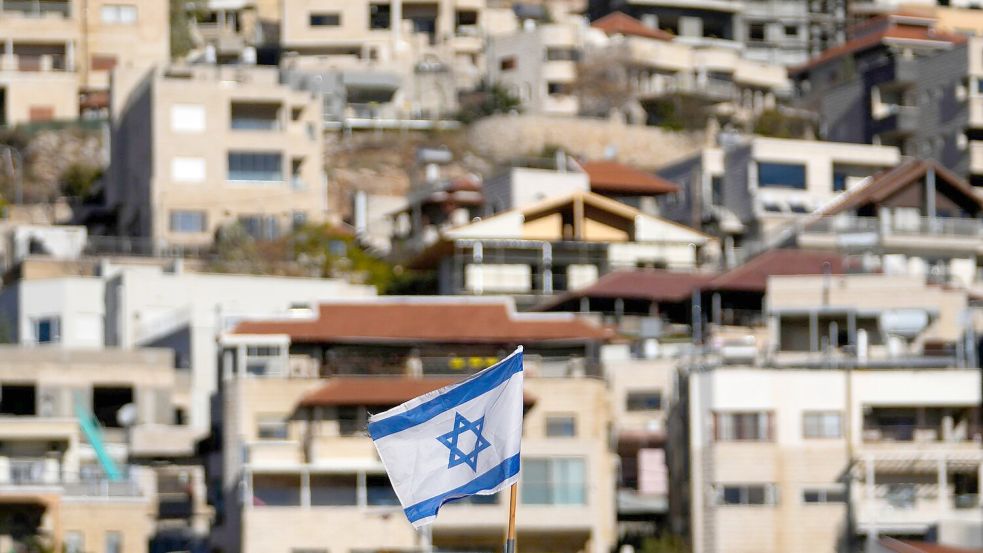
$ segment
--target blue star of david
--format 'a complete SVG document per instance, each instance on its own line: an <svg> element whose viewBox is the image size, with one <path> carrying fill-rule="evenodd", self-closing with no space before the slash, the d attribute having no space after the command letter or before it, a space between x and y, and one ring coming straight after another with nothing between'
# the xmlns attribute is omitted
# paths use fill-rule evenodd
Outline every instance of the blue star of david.
<svg viewBox="0 0 983 553"><path fill-rule="evenodd" d="M454 425L451 431L435 438L450 450L448 465L449 469L461 464L466 464L476 473L479 453L491 445L481 434L484 423L484 416L473 422L468 420L459 413L455 413ZM475 434L476 440L471 453L464 453L458 446L459 436L471 430Z"/></svg>

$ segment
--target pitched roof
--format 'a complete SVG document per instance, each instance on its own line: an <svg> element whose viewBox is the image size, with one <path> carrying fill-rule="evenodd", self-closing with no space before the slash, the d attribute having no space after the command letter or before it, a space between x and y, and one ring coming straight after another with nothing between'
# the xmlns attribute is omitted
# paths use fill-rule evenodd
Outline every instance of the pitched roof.
<svg viewBox="0 0 983 553"><path fill-rule="evenodd" d="M604 329L569 315L551 316L518 314L513 311L512 304L505 301L465 301L442 298L385 299L377 298L372 301L324 303L319 306L318 317L312 320L249 321L238 324L234 330L235 334L286 334L296 343L353 342L398 342L524 344L548 341L582 341L603 340L608 334Z"/></svg>
<svg viewBox="0 0 983 553"><path fill-rule="evenodd" d="M670 33L660 29L649 27L637 19L619 11L615 11L593 22L591 26L604 32L608 35L614 35L618 34L628 36L636 36L658 40L671 41L675 37Z"/></svg>
<svg viewBox="0 0 983 553"><path fill-rule="evenodd" d="M461 381L465 377L430 377L416 378L401 376L379 377L355 377L333 377L320 387L308 393L300 401L297 407L334 406L392 406ZM524 403L530 405L535 402L528 394L524 394Z"/></svg>
<svg viewBox="0 0 983 553"><path fill-rule="evenodd" d="M580 164L589 177L591 191L597 193L643 195L659 195L677 192L679 189L677 185L661 177L641 171L626 165L611 161L593 161Z"/></svg>
<svg viewBox="0 0 983 553"><path fill-rule="evenodd" d="M924 177L930 167L935 170L936 176L967 196L983 210L983 199L978 196L971 185L957 175L947 169L934 160L911 159L893 168L876 174L866 183L847 192L820 210L817 215L826 216L857 208L872 202L881 202L906 186Z"/></svg>
<svg viewBox="0 0 983 553"><path fill-rule="evenodd" d="M957 547L940 544L909 540L899 540L888 537L878 540L878 544L886 550L897 553L983 553L983 549Z"/></svg>
<svg viewBox="0 0 983 553"><path fill-rule="evenodd" d="M919 26L899 25L892 25L882 30L863 35L831 48L825 50L815 57L798 66L790 67L788 71L790 75L802 73L831 61L847 55L851 55L874 47L883 43L913 41L929 41L941 43L958 44L965 42L966 38L959 35L937 31L931 28Z"/></svg>
<svg viewBox="0 0 983 553"><path fill-rule="evenodd" d="M637 299L658 302L675 302L688 299L694 290L702 287L711 281L716 275L712 274L677 272L658 269L616 271L605 275L589 286L568 292L541 306L537 310L547 311L576 298L612 298Z"/></svg>
<svg viewBox="0 0 983 553"><path fill-rule="evenodd" d="M767 287L767 277L775 275L795 275L822 274L825 263L829 263L832 274L841 274L843 269L843 259L839 254L832 252L790 249L772 249L752 258L741 265L711 280L706 287L710 289L732 291L765 292Z"/></svg>

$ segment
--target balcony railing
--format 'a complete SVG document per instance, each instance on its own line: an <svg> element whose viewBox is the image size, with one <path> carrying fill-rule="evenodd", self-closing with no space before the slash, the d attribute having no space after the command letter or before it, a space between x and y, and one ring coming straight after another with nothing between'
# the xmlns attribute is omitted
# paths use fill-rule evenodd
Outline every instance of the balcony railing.
<svg viewBox="0 0 983 553"><path fill-rule="evenodd" d="M59 15L67 19L71 14L71 2L31 0L4 0L0 5L0 15L17 14L27 17L45 17L51 14Z"/></svg>
<svg viewBox="0 0 983 553"><path fill-rule="evenodd" d="M901 236L924 235L958 237L970 238L983 236L983 220L966 218L934 217L893 218L889 221L878 217L826 217L809 224L803 232L807 234L822 234L826 233L839 234L862 233L874 232L883 235L897 235Z"/></svg>

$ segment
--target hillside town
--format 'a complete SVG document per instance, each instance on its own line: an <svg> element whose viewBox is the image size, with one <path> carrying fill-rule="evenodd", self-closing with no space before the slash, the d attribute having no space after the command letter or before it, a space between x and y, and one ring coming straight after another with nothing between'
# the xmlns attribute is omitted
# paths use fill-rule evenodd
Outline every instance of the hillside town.
<svg viewBox="0 0 983 553"><path fill-rule="evenodd" d="M983 553L983 2L963 0L0 0L0 553L496 553L506 537L509 494L475 495L446 504L425 532L410 526L367 428L371 416L459 381L524 348L522 442L515 531L520 553Z"/></svg>

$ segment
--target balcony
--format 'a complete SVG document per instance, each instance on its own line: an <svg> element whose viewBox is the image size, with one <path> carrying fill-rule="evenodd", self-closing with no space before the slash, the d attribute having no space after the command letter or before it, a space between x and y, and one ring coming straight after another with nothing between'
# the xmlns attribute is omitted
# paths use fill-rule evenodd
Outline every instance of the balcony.
<svg viewBox="0 0 983 553"><path fill-rule="evenodd" d="M931 241L934 250L942 243L948 250L961 249L976 251L983 236L983 220L965 218L931 217L894 217L890 218L843 216L823 218L807 224L799 233L799 239L802 245L814 247L831 247L868 249L873 246L896 247L917 246L926 241Z"/></svg>
<svg viewBox="0 0 983 553"><path fill-rule="evenodd" d="M276 131L281 130L280 113L282 107L278 104L252 104L234 103L231 105L230 128L234 131Z"/></svg>

